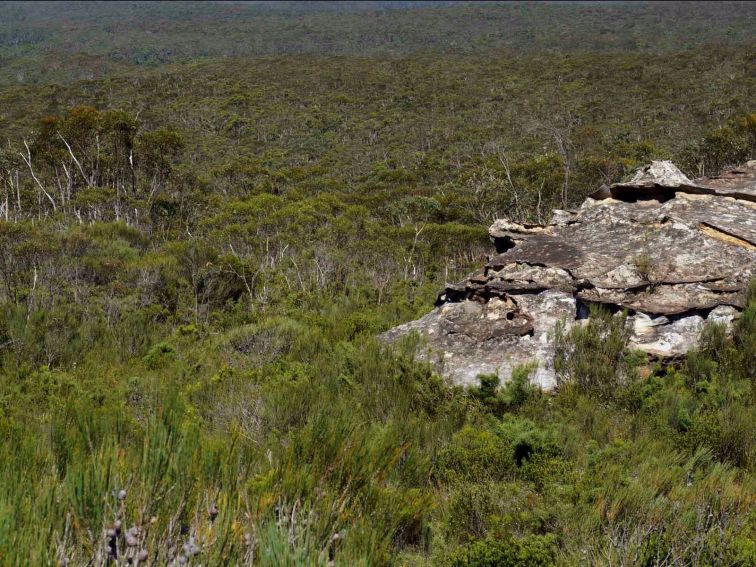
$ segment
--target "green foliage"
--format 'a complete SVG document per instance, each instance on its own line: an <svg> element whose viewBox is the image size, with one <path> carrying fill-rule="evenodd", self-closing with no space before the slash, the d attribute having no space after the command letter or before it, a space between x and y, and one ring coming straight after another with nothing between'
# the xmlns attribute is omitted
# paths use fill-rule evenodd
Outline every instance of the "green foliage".
<svg viewBox="0 0 756 567"><path fill-rule="evenodd" d="M0 6L0 126L4 134L0 157L0 563L10 565L135 565L133 554L146 551L149 564L260 565L579 565L630 564L745 565L754 564L756 286L732 333L707 326L698 349L677 364L635 373L646 360L625 349L624 316L595 312L587 323L557 332L559 392L547 396L529 382L536 365L518 368L504 385L494 374L467 390L450 386L413 355L423 347L416 336L387 351L374 335L429 311L441 284L459 278L491 251L485 227L494 215L545 221L552 205L574 204L599 184L619 179L651 158L677 158L691 175L754 157L749 3L745 5L572 4L400 5L340 4L141 3L48 5L7 3ZM302 56L338 52L339 58Z"/></svg>
<svg viewBox="0 0 756 567"><path fill-rule="evenodd" d="M175 356L175 350L169 343L161 342L151 348L143 359L145 366L150 370L154 370L159 368L165 364Z"/></svg>
<svg viewBox="0 0 756 567"><path fill-rule="evenodd" d="M450 490L448 507L443 536L447 542L466 544L478 539L493 538L502 538L530 533L540 533L553 518L546 509L541 495L532 488L521 482L492 482L490 483L461 483Z"/></svg>
<svg viewBox="0 0 756 567"><path fill-rule="evenodd" d="M632 370L626 350L628 334L625 314L613 316L607 311L591 305L590 316L583 325L575 325L566 336L562 325L556 325L554 340L556 351L554 366L562 386L571 386L593 395L600 399L610 399L616 396L619 389L631 379Z"/></svg>
<svg viewBox="0 0 756 567"><path fill-rule="evenodd" d="M480 386L472 392L488 411L496 415L500 415L508 410L515 410L530 400L539 397L541 390L531 382L530 378L537 368L537 364L534 364L513 368L511 379L499 390L500 382L497 374L479 376Z"/></svg>
<svg viewBox="0 0 756 567"><path fill-rule="evenodd" d="M355 305L312 307L286 317L265 317L214 337L193 324L178 324L170 336L155 330L143 360L110 356L81 359L77 367L34 370L5 363L2 384L3 437L0 490L2 553L10 564L57 561L62 555L77 564L106 557L108 542L100 534L116 521L139 526L138 541L158 563L167 562L192 541L208 563L387 564L401 557L451 565L597 563L668 555L682 561L747 565L752 558L753 451L753 401L743 347L753 341L752 300L731 339L715 327L704 331L700 350L665 375L627 384L628 375L611 377L636 393L637 404L627 405L624 397L610 396L597 405L595 389L563 388L554 398L535 392L527 381L533 367L521 368L503 388L490 376L468 392L452 389L406 354L385 352L365 333L355 332L355 325L370 330L380 317ZM577 337L587 360L591 349L608 352L594 337ZM593 332L607 332L620 318L598 317ZM115 540L125 547L124 531ZM24 410L35 407L34 421Z"/></svg>
<svg viewBox="0 0 756 567"><path fill-rule="evenodd" d="M480 540L467 545L453 552L445 564L451 567L493 567L500 566L523 567L536 567L552 565L556 556L553 538L549 536L530 536L522 539L498 540Z"/></svg>
<svg viewBox="0 0 756 567"><path fill-rule="evenodd" d="M507 478L514 468L515 464L509 443L504 439L500 438L495 432L471 426L467 426L455 434L449 445L439 455L439 475L444 479L448 478L472 481L500 480Z"/></svg>

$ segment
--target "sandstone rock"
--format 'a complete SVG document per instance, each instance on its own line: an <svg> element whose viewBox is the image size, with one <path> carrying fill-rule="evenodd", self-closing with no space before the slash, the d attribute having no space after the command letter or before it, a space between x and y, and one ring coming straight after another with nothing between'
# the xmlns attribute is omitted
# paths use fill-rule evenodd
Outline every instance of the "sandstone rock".
<svg viewBox="0 0 756 567"><path fill-rule="evenodd" d="M441 373L460 385L476 384L478 374L496 372L505 383L514 367L534 360L540 365L532 380L547 390L557 385L553 365L552 335L555 324L562 320L567 328L588 316L590 304L602 304L614 311L627 310L631 347L660 359L678 358L694 346L706 320L730 325L743 307L749 280L756 275L756 161L719 175L691 181L670 162L655 162L637 172L631 181L602 188L587 199L577 211L556 211L549 225L527 225L500 218L489 231L498 253L488 264L459 283L448 285L438 298L437 308L422 318L391 330L382 336L390 343L412 332L418 332L427 345L418 355L435 363Z"/></svg>

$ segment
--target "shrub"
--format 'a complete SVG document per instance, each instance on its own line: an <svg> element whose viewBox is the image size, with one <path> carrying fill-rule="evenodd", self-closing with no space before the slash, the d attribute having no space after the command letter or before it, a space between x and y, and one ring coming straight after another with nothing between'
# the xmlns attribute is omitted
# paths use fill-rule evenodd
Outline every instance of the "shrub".
<svg viewBox="0 0 756 567"><path fill-rule="evenodd" d="M511 448L511 444L495 433L484 429L480 429L467 425L455 435L450 444L441 453L438 460L438 474L440 478L445 479L476 480L476 481L505 479L515 466Z"/></svg>
<svg viewBox="0 0 756 567"><path fill-rule="evenodd" d="M566 335L562 324L556 326L555 333L555 355L554 364L560 388L569 385L600 399L607 400L614 399L619 389L626 384L631 372L631 367L628 361L626 348L629 332L626 326L626 314L612 315L607 310L591 306L589 319L582 325L575 325Z"/></svg>
<svg viewBox="0 0 756 567"><path fill-rule="evenodd" d="M534 535L521 538L515 538L499 540L489 539L477 541L454 550L445 564L449 567L544 567L553 565L556 555L555 537L551 535L539 536Z"/></svg>
<svg viewBox="0 0 756 567"><path fill-rule="evenodd" d="M152 347L143 359L144 364L148 369L153 370L163 367L168 362L175 358L175 350L173 346L165 342L160 342Z"/></svg>
<svg viewBox="0 0 756 567"><path fill-rule="evenodd" d="M500 538L532 532L541 532L550 514L543 505L543 498L524 482L509 482L507 483L462 483L451 492L449 497L448 514L445 525L444 536L445 540L451 543L465 544L475 540L490 537Z"/></svg>
<svg viewBox="0 0 756 567"><path fill-rule="evenodd" d="M500 388L500 380L497 374L483 374L478 376L480 386L472 390L472 395L481 402L485 409L495 415L500 415L507 411L513 411L517 409L540 393L540 389L530 382L530 377L537 368L537 363L514 367L510 381Z"/></svg>

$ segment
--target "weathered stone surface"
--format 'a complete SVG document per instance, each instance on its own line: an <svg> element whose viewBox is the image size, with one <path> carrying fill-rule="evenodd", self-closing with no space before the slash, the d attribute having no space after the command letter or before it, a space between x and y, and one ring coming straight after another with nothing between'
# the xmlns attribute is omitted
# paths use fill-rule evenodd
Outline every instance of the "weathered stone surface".
<svg viewBox="0 0 756 567"><path fill-rule="evenodd" d="M474 384L478 374L497 372L504 382L509 378L514 367L534 360L540 364L533 380L546 389L554 387L552 330L560 319L569 327L587 316L589 304L602 304L613 310L627 310L631 336L630 346L660 358L678 357L694 346L706 320L731 323L742 309L749 280L756 275L756 161L714 177L690 180L669 162L656 162L638 171L631 181L606 187L590 196L577 211L556 211L549 225L524 225L500 218L489 230L498 253L487 265L457 284L448 285L439 297L436 309L424 317L388 331L383 337L389 342L415 331L427 340L427 350L420 355L438 364L439 370L459 384Z"/></svg>
<svg viewBox="0 0 756 567"><path fill-rule="evenodd" d="M501 300L495 296L484 303L473 300L445 303L418 320L396 327L383 335L384 339L391 342L412 332L417 332L427 339L427 349L419 351L419 356L433 362L442 374L450 377L460 385L475 385L479 374L495 373L509 378L514 368L534 360L542 362L532 379L546 389L554 388L555 384L549 334L560 319L573 320L576 308L573 294L556 291L544 291Z"/></svg>
<svg viewBox="0 0 756 567"><path fill-rule="evenodd" d="M635 200L649 198L671 198L677 193L706 194L731 197L756 203L756 162L752 161L742 167L731 169L718 176L701 178L691 181L670 161L656 161L639 170L629 182L613 184L608 190L611 197L624 200ZM607 198L606 191L602 189L590 196L596 198Z"/></svg>

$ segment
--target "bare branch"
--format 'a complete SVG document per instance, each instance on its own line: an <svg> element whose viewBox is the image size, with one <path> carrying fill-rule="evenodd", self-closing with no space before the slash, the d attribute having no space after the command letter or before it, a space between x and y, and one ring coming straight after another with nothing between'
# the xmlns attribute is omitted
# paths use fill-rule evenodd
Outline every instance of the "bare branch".
<svg viewBox="0 0 756 567"><path fill-rule="evenodd" d="M24 143L27 151L27 155L22 154L24 153L19 153L22 159L27 165L30 171L32 177L44 195L45 195L52 205L54 211L57 211L57 207L55 201L51 195L46 191L43 185L37 177L33 171L31 153L29 146L25 138Z"/></svg>

